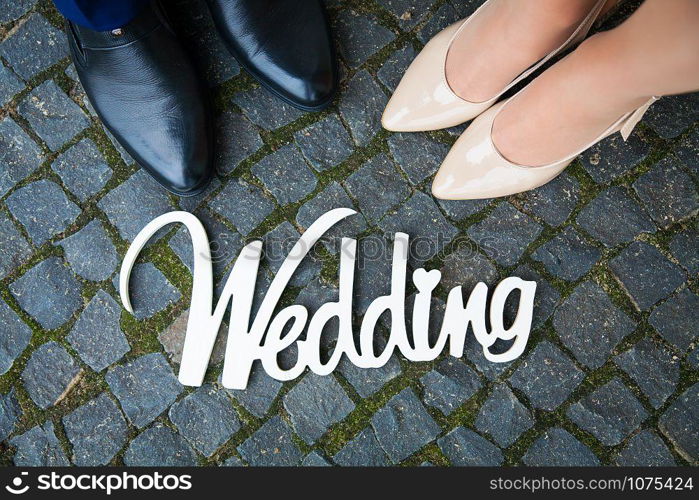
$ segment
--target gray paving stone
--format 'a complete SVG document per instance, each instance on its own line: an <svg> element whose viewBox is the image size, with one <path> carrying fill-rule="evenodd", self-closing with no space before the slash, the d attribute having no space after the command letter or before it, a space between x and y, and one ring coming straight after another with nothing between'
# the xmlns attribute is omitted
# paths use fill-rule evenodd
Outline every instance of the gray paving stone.
<svg viewBox="0 0 699 500"><path fill-rule="evenodd" d="M0 107L3 107L10 102L15 95L24 89L24 85L20 79L8 68L0 64Z"/></svg>
<svg viewBox="0 0 699 500"><path fill-rule="evenodd" d="M630 349L615 357L615 363L621 368L634 380L656 409L661 407L670 395L674 393L677 384L679 380L679 362L673 358L673 354L667 349L661 345L657 345L648 338L644 338Z"/></svg>
<svg viewBox="0 0 699 500"><path fill-rule="evenodd" d="M371 427L367 427L360 432L341 449L333 458L334 462L342 466L368 467L369 466L386 466L390 465L389 460L379 444Z"/></svg>
<svg viewBox="0 0 699 500"><path fill-rule="evenodd" d="M43 409L53 406L62 400L80 375L81 370L72 357L66 350L54 341L49 341L37 348L27 362L21 376L25 388L36 405Z"/></svg>
<svg viewBox="0 0 699 500"><path fill-rule="evenodd" d="M640 467L676 466L676 463L671 453L660 437L655 433L649 430L644 430L632 437L616 458L615 463L620 466Z"/></svg>
<svg viewBox="0 0 699 500"><path fill-rule="evenodd" d="M548 341L541 341L519 366L510 378L510 383L513 387L522 391L527 397L533 406L548 411L552 411L562 404L580 384L585 376L583 372L573 364L573 361L554 345Z"/></svg>
<svg viewBox="0 0 699 500"><path fill-rule="evenodd" d="M373 300L377 297L390 293L392 264L392 246L382 238L371 237L373 238L363 238L358 242L353 301L354 310L356 314L363 315Z"/></svg>
<svg viewBox="0 0 699 500"><path fill-rule="evenodd" d="M512 275L528 281L533 281L537 283L536 293L534 299L534 310L532 324L532 329L535 329L542 325L551 315L554 311L560 298L560 292L538 273L526 265L521 265L512 272ZM516 316L518 310L514 308L516 303L508 300L505 305L505 317L513 321Z"/></svg>
<svg viewBox="0 0 699 500"><path fill-rule="evenodd" d="M445 132L456 140L462 135L469 126L471 122L468 122L445 129Z"/></svg>
<svg viewBox="0 0 699 500"><path fill-rule="evenodd" d="M102 129L105 134L110 141L114 148L121 158L126 165L131 165L135 163L135 161L121 144L117 140L111 132L107 128L102 125ZM86 96L83 102L84 106L91 110L91 105L88 100ZM92 113L94 117L96 115L93 109Z"/></svg>
<svg viewBox="0 0 699 500"><path fill-rule="evenodd" d="M646 419L648 415L642 406L627 387L616 377L581 400L570 406L566 413L569 419L582 429L588 432L598 439L603 445L614 446L621 442Z"/></svg>
<svg viewBox="0 0 699 500"><path fill-rule="evenodd" d="M516 263L530 244L537 238L543 228L532 219L516 209L510 203L505 202L498 205L488 217L482 221L471 226L467 231L468 236L490 257L503 266L510 266Z"/></svg>
<svg viewBox="0 0 699 500"><path fill-rule="evenodd" d="M293 144L283 146L273 153L264 158L252 167L252 173L259 178L281 205L298 202L312 192L317 184L317 179L304 160L302 155Z"/></svg>
<svg viewBox="0 0 699 500"><path fill-rule="evenodd" d="M462 17L452 4L445 3L434 13L417 34L418 39L425 45L432 37L445 28L457 21Z"/></svg>
<svg viewBox="0 0 699 500"><path fill-rule="evenodd" d="M32 251L28 242L18 230L10 219L4 213L0 213L0 280L29 258Z"/></svg>
<svg viewBox="0 0 699 500"><path fill-rule="evenodd" d="M216 191L221 187L222 183L218 177L213 177L206 189L197 195L186 197L180 197L178 200L178 204L180 209L191 213L195 213L199 217L202 211L197 211L205 201L211 198L211 194Z"/></svg>
<svg viewBox="0 0 699 500"><path fill-rule="evenodd" d="M508 447L519 438L521 434L533 426L534 420L530 412L517 398L506 384L498 384L481 408L475 422L477 430L488 433L501 447Z"/></svg>
<svg viewBox="0 0 699 500"><path fill-rule="evenodd" d="M283 399L284 407L290 418L296 432L306 443L311 444L325 434L331 426L342 420L354 409L354 405L342 388L333 376L319 376L314 373L309 373L291 389Z"/></svg>
<svg viewBox="0 0 699 500"><path fill-rule="evenodd" d="M699 370L699 345L698 345L688 354L686 359L689 366L695 370Z"/></svg>
<svg viewBox="0 0 699 500"><path fill-rule="evenodd" d="M150 222L158 216L175 209L167 194L145 171L140 169L127 180L107 193L98 203L98 207L106 214L109 220L117 229L122 238L131 242L141 230Z"/></svg>
<svg viewBox="0 0 699 500"><path fill-rule="evenodd" d="M253 366L246 390L228 390L228 393L234 398L248 411L257 417L262 418L267 414L283 385L281 382L269 376L258 361Z"/></svg>
<svg viewBox="0 0 699 500"><path fill-rule="evenodd" d="M381 117L387 103L388 99L379 85L366 70L360 70L350 80L339 102L339 111L344 121L349 127L355 143L360 146L366 146L381 129Z"/></svg>
<svg viewBox="0 0 699 500"><path fill-rule="evenodd" d="M0 23L5 23L17 19L29 11L33 7L37 0L17 0L3 6L3 10L0 13Z"/></svg>
<svg viewBox="0 0 699 500"><path fill-rule="evenodd" d="M156 424L141 433L132 440L124 455L124 464L128 466L155 466L159 467L188 466L197 465L197 458L195 452L183 437L169 428L161 424Z"/></svg>
<svg viewBox="0 0 699 500"><path fill-rule="evenodd" d="M552 181L536 189L527 192L523 194L522 207L525 211L529 212L539 217L548 224L555 227L564 223L568 218L579 201L580 191L580 187L578 181L571 175L567 173L563 173Z"/></svg>
<svg viewBox="0 0 699 500"><path fill-rule="evenodd" d="M410 388L406 388L388 401L386 405L377 411L371 419L371 424L380 445L393 462L397 463L405 459L436 438L441 430L424 408L415 394Z"/></svg>
<svg viewBox="0 0 699 500"><path fill-rule="evenodd" d="M321 456L317 451L313 451L307 455L302 461L301 465L305 467L322 467L331 466L326 459Z"/></svg>
<svg viewBox="0 0 699 500"><path fill-rule="evenodd" d="M659 419L659 427L661 431L676 447L681 455L688 461L696 461L699 457L699 421L696 417L699 406L699 383L695 383L677 398Z"/></svg>
<svg viewBox="0 0 699 500"><path fill-rule="evenodd" d="M699 310L699 297L687 288L655 309L651 314L648 321L666 340L682 351L686 351L697 336L696 330L695 315L696 311Z"/></svg>
<svg viewBox="0 0 699 500"><path fill-rule="evenodd" d="M375 17L371 15L358 14L352 11L343 11L338 17L335 29L341 53L345 61L353 68L359 66L395 38L395 34L381 25Z"/></svg>
<svg viewBox="0 0 699 500"><path fill-rule="evenodd" d="M63 145L84 129L90 126L90 122L79 106L68 97L53 81L49 80L39 85L22 100L17 108L20 115L27 120L33 129L52 151L56 151Z"/></svg>
<svg viewBox="0 0 699 500"><path fill-rule="evenodd" d="M14 465L20 467L61 467L70 465L69 461L64 452L55 434L54 426L51 421L46 421L43 425L39 425L22 434L10 440L10 444L17 448L13 461Z"/></svg>
<svg viewBox="0 0 699 500"><path fill-rule="evenodd" d="M232 456L222 463L221 466L230 467L242 467L246 465L236 456Z"/></svg>
<svg viewBox="0 0 699 500"><path fill-rule="evenodd" d="M690 125L699 119L699 97L696 93L684 94L686 95L667 96L652 105L644 118L644 122L654 129L656 133L662 137L667 139L676 137L681 133ZM672 116L672 120L667 118Z"/></svg>
<svg viewBox="0 0 699 500"><path fill-rule="evenodd" d="M128 430L126 421L118 407L106 393L102 393L101 395L77 408L62 419L66 435L73 446L73 455L72 462L79 466L94 466L107 465L126 442Z"/></svg>
<svg viewBox="0 0 699 500"><path fill-rule="evenodd" d="M449 147L445 144L434 141L423 134L416 134L393 134L387 141L392 155L400 167L407 175L411 183L418 184L435 173L444 158L449 151Z"/></svg>
<svg viewBox="0 0 699 500"><path fill-rule="evenodd" d="M115 366L108 371L105 378L111 390L119 401L124 412L132 424L139 428L143 428L151 422L174 402L183 389L161 353L151 353L136 358L122 365Z"/></svg>
<svg viewBox="0 0 699 500"><path fill-rule="evenodd" d="M243 240L239 234L231 230L224 224L212 216L208 210L198 210L195 214L206 230L209 242L212 267L215 279L223 277L227 267L239 254L244 245ZM169 241L169 245L185 266L192 272L193 260L191 238L187 229L183 225Z"/></svg>
<svg viewBox="0 0 699 500"><path fill-rule="evenodd" d="M550 429L542 436L534 442L522 459L523 463L529 466L600 466L599 460L590 449L565 430L559 427L555 427Z"/></svg>
<svg viewBox="0 0 699 500"><path fill-rule="evenodd" d="M392 355L386 364L379 368L362 369L351 363L346 356L343 356L338 366L338 370L357 392L361 397L365 398L370 396L379 390L387 383L401 373L400 363L395 355ZM377 353L382 352L385 347L385 341L377 339L374 348ZM332 328L337 329L336 322Z"/></svg>
<svg viewBox="0 0 699 500"><path fill-rule="evenodd" d="M173 9L177 15L183 16L187 22L178 24L177 28L182 32L186 44L194 54L193 58L198 69L202 73L210 87L215 87L240 73L240 66L227 49L223 41L217 32L210 14L204 3L196 2L177 1Z"/></svg>
<svg viewBox="0 0 699 500"><path fill-rule="evenodd" d="M390 213L380 221L378 225L391 240L396 232L404 232L410 236L410 245L408 261L411 266L416 267L431 259L440 253L448 243L454 239L459 232L441 213L431 197L420 191L416 191L396 212Z"/></svg>
<svg viewBox="0 0 699 500"><path fill-rule="evenodd" d="M478 200L436 200L438 204L447 215L449 217L454 220L462 220L481 211L492 202L492 199L482 199Z"/></svg>
<svg viewBox="0 0 699 500"><path fill-rule="evenodd" d="M481 6L485 2L482 0L449 0L449 3L454 7L461 17L465 18L465 17L469 16L475 12L477 8Z"/></svg>
<svg viewBox="0 0 699 500"><path fill-rule="evenodd" d="M96 194L102 189L112 176L112 171L101 153L90 139L83 139L63 153L52 163L51 167L59 176L68 189L83 202Z"/></svg>
<svg viewBox="0 0 699 500"><path fill-rule="evenodd" d="M102 281L110 277L115 270L119 262L118 256L114 245L99 219L94 219L78 232L62 240L58 244L63 247L65 258L77 274L88 280L95 281Z"/></svg>
<svg viewBox="0 0 699 500"><path fill-rule="evenodd" d="M586 274L601 257L601 251L584 239L574 228L567 226L553 238L542 245L532 253L532 258L536 261L541 262L551 274L568 281L576 281Z"/></svg>
<svg viewBox="0 0 699 500"><path fill-rule="evenodd" d="M333 114L295 133L295 140L307 161L318 171L323 171L331 168L345 161L354 152L351 137L336 115ZM332 137L332 141L327 140Z"/></svg>
<svg viewBox="0 0 699 500"><path fill-rule="evenodd" d="M172 363L180 364L189 315L189 308L181 314L166 328L158 334L158 339ZM212 367L222 362L225 354L225 347L228 331L226 323L222 323L219 329L208 366Z"/></svg>
<svg viewBox="0 0 699 500"><path fill-rule="evenodd" d="M413 27L424 19L428 13L435 0L422 1L420 0L377 0L377 3L389 11L393 15L400 26L404 29Z"/></svg>
<svg viewBox="0 0 699 500"><path fill-rule="evenodd" d="M0 196L4 196L13 186L37 169L43 158L43 154L37 144L8 116L0 121Z"/></svg>
<svg viewBox="0 0 699 500"><path fill-rule="evenodd" d="M271 130L279 128L288 124L300 118L303 114L301 111L275 98L272 94L261 87L255 87L253 89L235 94L232 99L232 102L241 108L246 117L253 123L267 130Z"/></svg>
<svg viewBox="0 0 699 500"><path fill-rule="evenodd" d="M21 414L21 408L18 402L15 389L13 388L5 394L0 394L0 442L5 440L14 430L16 424Z"/></svg>
<svg viewBox="0 0 699 500"><path fill-rule="evenodd" d="M23 309L37 321L45 329L55 329L64 324L82 304L80 293L81 286L59 257L50 257L33 267L10 285L10 291Z"/></svg>
<svg viewBox="0 0 699 500"><path fill-rule="evenodd" d="M577 360L591 368L598 368L603 365L619 342L635 329L635 324L630 318L616 307L599 285L590 281L585 281L576 287L569 297L558 307L554 314L553 325L565 346L572 351Z"/></svg>
<svg viewBox="0 0 699 500"><path fill-rule="evenodd" d="M18 25L17 29L10 32L9 36L0 43L0 54L9 64L17 74L25 80L29 80L41 72L47 69L68 55L66 38L64 34L53 26L40 14L35 13L28 16L24 22Z"/></svg>
<svg viewBox="0 0 699 500"><path fill-rule="evenodd" d="M696 214L699 210L699 194L690 176L682 170L677 161L668 156L659 162L632 184L634 189L644 203L650 215L657 224L664 228L668 227L672 224Z"/></svg>
<svg viewBox="0 0 699 500"><path fill-rule="evenodd" d="M320 278L316 278L300 291L294 303L305 306L309 313L309 317L313 315L321 306L327 302L338 300L338 288L334 284L323 282Z"/></svg>
<svg viewBox="0 0 699 500"><path fill-rule="evenodd" d="M647 157L650 147L635 130L626 142L619 134L614 134L596 144L584 152L580 157L582 165L595 182L602 184L610 182L630 171Z"/></svg>
<svg viewBox="0 0 699 500"><path fill-rule="evenodd" d="M449 415L474 395L482 386L480 378L476 372L465 364L457 359L449 357L438 364L437 367L420 378L424 390L422 399L426 405L437 408L445 415Z"/></svg>
<svg viewBox="0 0 699 500"><path fill-rule="evenodd" d="M50 181L42 179L27 185L15 191L7 198L6 203L13 216L24 226L33 242L38 246L54 236L66 230L75 220L81 212L80 208L69 200L61 188L56 184Z"/></svg>
<svg viewBox="0 0 699 500"><path fill-rule="evenodd" d="M464 427L457 427L446 435L437 441L440 448L454 466L498 466L502 464L504 460L502 453L496 446L489 441L473 431Z"/></svg>
<svg viewBox="0 0 699 500"><path fill-rule="evenodd" d="M678 159L696 175L699 175L699 129L695 129L681 142L675 147L674 152Z"/></svg>
<svg viewBox="0 0 699 500"><path fill-rule="evenodd" d="M389 158L384 154L379 154L368 161L348 178L345 184L351 196L355 198L364 216L370 221L375 222L382 218L388 211L406 198L410 192L407 182L400 175Z"/></svg>
<svg viewBox="0 0 699 500"><path fill-rule="evenodd" d="M102 290L98 291L81 314L66 338L79 355L83 361L95 371L100 371L119 360L130 350L130 346L120 326L121 307L111 296Z"/></svg>
<svg viewBox="0 0 699 500"><path fill-rule="evenodd" d="M284 221L279 225L268 233L263 238L263 248L264 256L263 260L275 276L287 257L297 262L299 256L291 251L300 237L299 233L288 221ZM303 259L292 276L289 282L290 286L300 287L305 285L319 274L321 269L321 261L314 257L313 248L309 252Z"/></svg>
<svg viewBox="0 0 699 500"><path fill-rule="evenodd" d="M635 306L640 310L646 310L669 295L685 281L686 277L681 268L664 257L655 247L643 242L634 242L625 249L616 257L610 261L609 267L629 295Z"/></svg>
<svg viewBox="0 0 699 500"><path fill-rule="evenodd" d="M613 186L599 195L581 210L576 220L585 231L608 247L615 246L621 243L631 241L641 233L654 233L656 229L652 222L641 207L628 195L626 189L620 186Z"/></svg>
<svg viewBox="0 0 699 500"><path fill-rule="evenodd" d="M513 362L499 363L495 363L485 358L483 347L477 341L474 335L467 334L464 349L464 355L476 368L481 374L491 381L499 378L512 366ZM499 354L507 351L512 343L512 341L504 341L500 339L487 349L494 354Z"/></svg>
<svg viewBox="0 0 699 500"><path fill-rule="evenodd" d="M3 326L3 334L0 338L0 376L8 372L17 358L24 350L28 345L32 336L31 330L19 317L4 301L0 300L0 322Z"/></svg>
<svg viewBox="0 0 699 500"><path fill-rule="evenodd" d="M443 288L448 291L457 286L461 286L466 293L466 298L477 282L483 282L488 285L492 285L498 280L498 272L491 262L476 250L474 245L463 244L459 246L454 252L444 258L441 270L442 278L440 283Z"/></svg>
<svg viewBox="0 0 699 500"><path fill-rule="evenodd" d="M293 466L299 463L303 454L293 442L290 427L278 416L273 416L250 437L237 448L243 459L252 466Z"/></svg>
<svg viewBox="0 0 699 500"><path fill-rule="evenodd" d="M150 261L134 265L129 281L129 291L135 318L141 320L152 316L180 300L181 294L158 269ZM119 290L119 276L115 275L113 282L115 290Z"/></svg>
<svg viewBox="0 0 699 500"><path fill-rule="evenodd" d="M377 72L377 76L380 82L386 86L390 90L394 92L408 67L415 58L417 54L410 44L406 44L404 47L396 51L391 55Z"/></svg>
<svg viewBox="0 0 699 500"><path fill-rule="evenodd" d="M182 434L199 452L208 457L212 455L241 428L241 423L225 391L221 390L210 384L205 384L172 405L169 411L169 417Z"/></svg>
<svg viewBox="0 0 699 500"><path fill-rule="evenodd" d="M262 222L275 208L274 203L257 187L238 179L230 181L225 188L208 204L213 210L232 222L236 228L243 236L247 235Z"/></svg>
<svg viewBox="0 0 699 500"><path fill-rule="evenodd" d="M320 193L300 207L296 216L296 223L305 230L319 217L328 211L335 208L349 208L354 209L354 204L342 187L336 182L332 182ZM340 251L342 237L353 238L367 229L367 224L363 214L357 213L346 218L338 223L326 233L321 240L328 250L335 252Z"/></svg>
<svg viewBox="0 0 699 500"><path fill-rule="evenodd" d="M670 243L669 247L672 254L678 261L681 265L691 273L699 274L699 233L695 227L682 232L675 236Z"/></svg>

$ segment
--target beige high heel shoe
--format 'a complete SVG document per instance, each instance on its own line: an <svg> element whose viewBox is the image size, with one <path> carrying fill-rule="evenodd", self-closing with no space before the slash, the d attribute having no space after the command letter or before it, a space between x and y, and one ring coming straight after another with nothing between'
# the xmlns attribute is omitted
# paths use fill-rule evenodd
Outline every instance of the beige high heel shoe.
<svg viewBox="0 0 699 500"><path fill-rule="evenodd" d="M410 65L386 107L382 117L382 124L385 129L398 132L411 132L435 130L458 125L474 118L489 108L508 90L532 74L552 58L568 48L582 41L600 16L608 0L598 0L593 8L565 42L527 70L522 73L496 95L487 101L474 103L464 100L454 93L448 83L446 75L446 61L449 50L453 42L474 17L492 0L488 0L469 17L446 28L430 40Z"/></svg>
<svg viewBox="0 0 699 500"><path fill-rule="evenodd" d="M518 94L509 99L494 106L477 118L454 144L437 173L432 185L432 193L437 198L450 200L482 199L506 196L530 190L549 182L557 176L581 153L596 143L618 131L625 141L650 106L659 97L652 97L642 106L620 118L603 132L596 140L560 161L544 166L529 167L510 162L500 154L492 140L492 132L493 124L498 114Z"/></svg>

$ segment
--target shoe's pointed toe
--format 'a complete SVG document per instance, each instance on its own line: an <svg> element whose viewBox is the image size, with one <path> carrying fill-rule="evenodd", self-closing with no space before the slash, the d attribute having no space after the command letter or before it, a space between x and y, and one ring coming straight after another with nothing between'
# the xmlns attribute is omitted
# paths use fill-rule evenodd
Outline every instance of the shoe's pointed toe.
<svg viewBox="0 0 699 500"><path fill-rule="evenodd" d="M563 171L570 161L566 161L543 167L528 167L514 164L503 158L493 143L491 133L495 118L507 101L492 107L476 119L455 143L437 172L432 185L432 193L437 199L454 200L483 199L506 196L533 189L548 182Z"/></svg>
<svg viewBox="0 0 699 500"><path fill-rule="evenodd" d="M168 186L171 191L182 197L194 196L204 191L212 179L213 173L211 149L204 142L192 141L189 146L185 148L167 160L168 168L160 170L162 178L159 182Z"/></svg>
<svg viewBox="0 0 699 500"><path fill-rule="evenodd" d="M236 58L243 68L268 90L284 101L304 111L318 111L330 105L337 91L337 62L329 24L322 2L318 0L207 0L216 27L228 49Z"/></svg>
<svg viewBox="0 0 699 500"><path fill-rule="evenodd" d="M382 127L387 130L394 132L411 132L424 130L424 120L420 120L420 113L416 113L416 106L406 98L399 85L387 104L381 118Z"/></svg>
<svg viewBox="0 0 699 500"><path fill-rule="evenodd" d="M473 119L493 104L495 99L480 103L468 102L456 95L448 84L445 73L446 57L453 38L465 21L460 21L447 28L431 39L410 65L388 103L382 117L382 124L385 129L397 132L411 132L437 130L452 127Z"/></svg>
<svg viewBox="0 0 699 500"><path fill-rule="evenodd" d="M321 110L331 103L337 92L337 76L335 70L335 66L332 60L332 55L328 54L326 58L324 58L327 62L322 69L304 78L300 78L297 86L298 92L291 88L285 90L289 100L293 101L300 109L317 110Z"/></svg>

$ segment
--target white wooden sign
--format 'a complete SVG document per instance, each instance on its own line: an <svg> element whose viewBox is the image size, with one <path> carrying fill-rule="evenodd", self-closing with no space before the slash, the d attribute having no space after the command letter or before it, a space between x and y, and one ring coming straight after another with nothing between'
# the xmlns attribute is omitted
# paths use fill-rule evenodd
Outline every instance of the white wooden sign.
<svg viewBox="0 0 699 500"><path fill-rule="evenodd" d="M407 360L428 361L435 359L448 343L450 356L462 357L469 323L487 359L499 363L511 361L523 353L530 335L536 283L509 276L496 286L490 302L490 332L486 327L487 285L480 281L473 289L465 305L460 285L449 292L440 333L434 346L428 341L431 295L441 279L440 270L416 269L411 276L417 292L412 311L412 331L407 331L405 319L405 296L409 236L404 233L395 233L392 261L391 292L375 299L365 313L359 332L359 351L355 346L352 328L352 299L357 241L343 237L339 278L339 297L337 301L324 303L311 318L303 305L290 305L273 316L274 310L292 275L312 246L332 227L356 211L340 207L323 214L300 237L276 274L250 327L250 317L262 247L261 241L253 241L243 248L228 277L218 302L213 306L213 279L209 241L202 223L192 214L182 211L169 212L154 219L135 238L124 259L120 276L120 296L126 310L133 313L129 295L129 278L135 261L148 240L163 226L178 222L186 226L191 237L194 255L192 296L179 376L182 385L201 386L224 313L231 307L222 383L228 389L245 389L253 363L259 359L267 373L275 379L284 381L299 377L307 367L319 375L326 375L335 370L343 354L359 368L375 368L383 366L397 348ZM321 360L320 339L324 326L333 318L339 318L339 329L336 346L327 363ZM374 353L374 331L380 316L387 311L391 314L391 331L385 348L379 353ZM510 328L505 328L503 318L505 301L513 290L520 290L516 318ZM298 360L292 368L284 369L278 365L277 354L295 342L298 348ZM494 354L487 349L499 339L513 341L506 352ZM299 339L308 324L306 339ZM283 335L287 323L290 331Z"/></svg>

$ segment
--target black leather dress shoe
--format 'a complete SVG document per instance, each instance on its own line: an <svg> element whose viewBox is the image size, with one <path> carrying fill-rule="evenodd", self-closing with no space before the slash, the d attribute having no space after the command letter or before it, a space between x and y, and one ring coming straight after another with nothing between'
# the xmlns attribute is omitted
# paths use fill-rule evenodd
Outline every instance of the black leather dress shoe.
<svg viewBox="0 0 699 500"><path fill-rule="evenodd" d="M214 21L229 50L244 68L265 87L278 97L296 107L306 111L318 111L331 103L337 88L337 65L328 22L320 0L207 0Z"/></svg>
<svg viewBox="0 0 699 500"><path fill-rule="evenodd" d="M97 32L69 23L67 30L72 57L82 84L95 110L105 125L135 160L169 191L181 196L192 196L204 190L210 181L212 173L212 135L209 108L202 85L191 63L159 7L154 3L144 8L137 18L123 28L109 32Z"/></svg>

